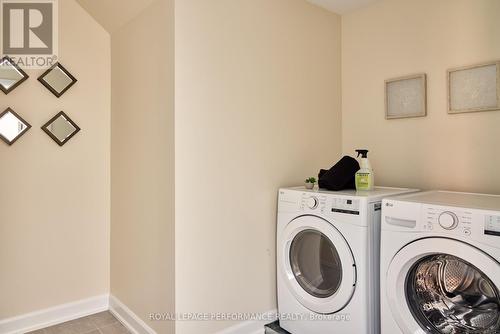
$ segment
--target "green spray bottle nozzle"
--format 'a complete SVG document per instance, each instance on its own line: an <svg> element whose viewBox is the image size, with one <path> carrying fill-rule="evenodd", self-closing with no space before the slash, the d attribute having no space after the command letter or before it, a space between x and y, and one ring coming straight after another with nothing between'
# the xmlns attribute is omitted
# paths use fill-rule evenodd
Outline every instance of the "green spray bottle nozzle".
<svg viewBox="0 0 500 334"><path fill-rule="evenodd" d="M358 155L357 157L359 157L361 155L362 158L367 158L367 157L369 150L364 149L360 149L355 151L359 154Z"/></svg>

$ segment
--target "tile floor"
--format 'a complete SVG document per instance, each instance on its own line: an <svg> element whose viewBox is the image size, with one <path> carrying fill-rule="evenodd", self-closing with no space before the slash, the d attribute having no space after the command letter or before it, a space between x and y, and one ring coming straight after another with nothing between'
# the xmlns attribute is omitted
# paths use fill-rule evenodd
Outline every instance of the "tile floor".
<svg viewBox="0 0 500 334"><path fill-rule="evenodd" d="M278 321L277 321L273 323L265 326L265 334L290 334L290 333L280 327Z"/></svg>
<svg viewBox="0 0 500 334"><path fill-rule="evenodd" d="M54 326L28 333L29 334L131 334L110 312L106 311L71 321Z"/></svg>

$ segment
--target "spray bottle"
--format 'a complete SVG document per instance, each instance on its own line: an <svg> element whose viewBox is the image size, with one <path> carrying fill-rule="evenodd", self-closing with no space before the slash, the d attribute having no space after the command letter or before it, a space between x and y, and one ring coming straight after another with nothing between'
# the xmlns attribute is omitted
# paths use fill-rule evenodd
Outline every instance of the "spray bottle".
<svg viewBox="0 0 500 334"><path fill-rule="evenodd" d="M356 173L355 178L356 189L359 191L368 191L373 190L374 186L374 174L370 163L368 159L368 154L369 150L361 149L356 151L358 154L358 159L361 155L360 164L360 170Z"/></svg>

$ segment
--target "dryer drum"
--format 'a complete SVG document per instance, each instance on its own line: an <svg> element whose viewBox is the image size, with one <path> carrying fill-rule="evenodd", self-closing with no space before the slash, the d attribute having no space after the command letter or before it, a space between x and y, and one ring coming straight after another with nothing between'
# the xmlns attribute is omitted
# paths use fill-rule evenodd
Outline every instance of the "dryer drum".
<svg viewBox="0 0 500 334"><path fill-rule="evenodd" d="M433 334L494 334L500 332L500 293L492 281L473 265L457 257L446 254L436 254L422 259L412 267L407 277L406 286L406 292L407 302L414 317L425 330Z"/></svg>
<svg viewBox="0 0 500 334"><path fill-rule="evenodd" d="M293 273L300 286L309 294L317 298L328 298L334 295L338 290L342 281L342 263L339 255L333 243L329 240L327 236L318 231L312 230L306 230L299 233L294 239L290 248L290 261Z"/></svg>

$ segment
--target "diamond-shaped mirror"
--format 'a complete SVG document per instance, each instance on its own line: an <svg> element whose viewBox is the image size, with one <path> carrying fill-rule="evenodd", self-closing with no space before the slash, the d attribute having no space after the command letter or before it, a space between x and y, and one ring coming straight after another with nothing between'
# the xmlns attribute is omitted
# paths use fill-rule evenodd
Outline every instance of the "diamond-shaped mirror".
<svg viewBox="0 0 500 334"><path fill-rule="evenodd" d="M77 79L59 63L56 64L39 77L38 80L50 91L57 97L59 98L77 82Z"/></svg>
<svg viewBox="0 0 500 334"><path fill-rule="evenodd" d="M62 146L65 144L75 135L81 130L65 113L61 111L41 128L60 146Z"/></svg>
<svg viewBox="0 0 500 334"><path fill-rule="evenodd" d="M16 141L30 129L31 125L27 122L20 116L14 112L11 108L7 108L4 112L0 114L0 138L9 145L11 145Z"/></svg>
<svg viewBox="0 0 500 334"><path fill-rule="evenodd" d="M0 89L6 94L8 94L22 83L28 79L29 77L23 70L19 68L13 60L7 56L4 56L0 61Z"/></svg>

